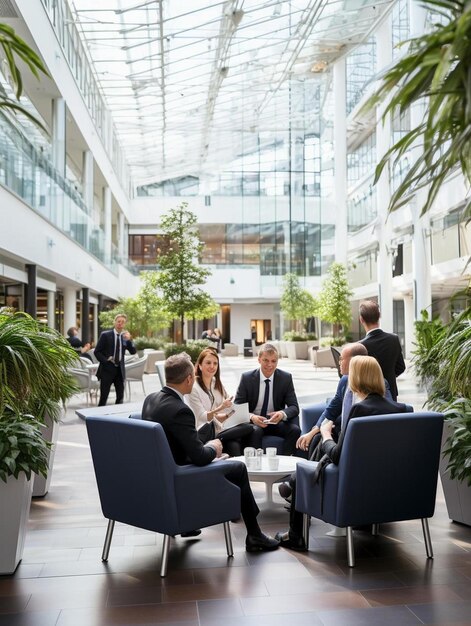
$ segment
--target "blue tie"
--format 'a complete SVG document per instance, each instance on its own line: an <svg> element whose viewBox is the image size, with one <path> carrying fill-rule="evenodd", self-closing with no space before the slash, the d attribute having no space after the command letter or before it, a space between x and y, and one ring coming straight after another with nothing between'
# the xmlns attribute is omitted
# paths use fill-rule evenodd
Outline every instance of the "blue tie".
<svg viewBox="0 0 471 626"><path fill-rule="evenodd" d="M266 417L268 407L269 397L269 387L270 379L265 379L265 389L263 402L260 414L261 416Z"/></svg>

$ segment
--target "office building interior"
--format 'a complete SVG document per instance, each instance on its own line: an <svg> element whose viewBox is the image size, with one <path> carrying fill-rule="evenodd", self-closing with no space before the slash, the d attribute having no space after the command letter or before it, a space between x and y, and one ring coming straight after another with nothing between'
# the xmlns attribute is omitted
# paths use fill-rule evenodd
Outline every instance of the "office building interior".
<svg viewBox="0 0 471 626"><path fill-rule="evenodd" d="M78 326L83 341L98 341L100 312L140 290L140 271L157 269L156 252L169 244L158 227L161 216L184 201L196 215L203 248L200 263L212 271L205 287L220 307L220 312L203 326L221 327L224 341L238 345L240 354L254 326L257 342L280 338L288 326L279 308L284 276L293 272L313 295L317 295L333 261L345 264L353 293L351 339L363 337L357 310L362 299L379 301L383 329L398 334L406 360L412 359L415 323L424 308L446 320L469 304L464 296L449 300L471 280L471 229L463 214L468 189L459 171L444 182L430 211L421 216L422 197L419 192L394 213L388 214L388 200L416 158L412 151L374 185L375 166L389 145L417 124L422 111L419 107L384 125L377 110L363 106L377 83L376 76L404 52L398 44L427 30L434 18L419 0L7 0L0 2L0 22L9 25L38 53L49 73L38 78L23 68L24 93L20 102L41 124L2 108L0 114L0 305L27 311L64 335L69 327ZM60 455L63 484L84 480L76 504L65 497L33 503L34 548L41 549L41 535L60 561L59 546L77 557L76 567L56 566L42 555L21 565L15 578L0 582L0 626L96 624L281 624L471 624L471 539L468 527L452 526L442 506L436 526L436 564L425 564L415 525L393 532L375 548L368 539L360 541L359 567L352 573L343 565L343 544L332 545L322 529L317 538L318 556L274 554L255 559L239 552L229 568L219 530L209 530L209 557L190 542L180 545L174 569L163 583L139 544L145 535L118 534L118 562L102 565L99 555L103 525L87 527L87 515L96 523L98 507L89 464L77 456L85 446L84 425L71 414L69 439ZM309 383L316 374L309 362L298 373L303 396L319 398L335 391L335 375ZM402 386L405 398L419 409L425 398L415 389L412 372ZM1 90L13 96L7 64L0 64ZM63 600L47 605L47 582ZM200 336L203 322L187 328L188 337ZM237 376L245 362L232 361L226 367ZM264 518L275 528L284 514ZM58 516L57 545L53 537L56 507ZM90 604L72 598L90 593ZM133 550L140 553L135 564L129 565Z"/></svg>

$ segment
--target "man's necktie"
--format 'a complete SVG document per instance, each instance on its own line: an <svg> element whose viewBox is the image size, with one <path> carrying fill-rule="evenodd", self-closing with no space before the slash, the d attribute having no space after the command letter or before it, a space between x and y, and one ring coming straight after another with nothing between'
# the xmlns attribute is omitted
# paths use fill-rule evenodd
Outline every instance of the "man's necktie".
<svg viewBox="0 0 471 626"><path fill-rule="evenodd" d="M270 389L269 387L270 379L265 379L265 389L263 402L260 414L261 416L266 417L268 407L269 397L269 393Z"/></svg>
<svg viewBox="0 0 471 626"><path fill-rule="evenodd" d="M120 335L116 334L115 334L115 344L113 360L115 364L115 365L119 365L120 361L120 352L119 347L120 339Z"/></svg>
<svg viewBox="0 0 471 626"><path fill-rule="evenodd" d="M341 426L342 432L346 426L348 419L349 414L353 404L353 393L348 386L344 396L342 407Z"/></svg>

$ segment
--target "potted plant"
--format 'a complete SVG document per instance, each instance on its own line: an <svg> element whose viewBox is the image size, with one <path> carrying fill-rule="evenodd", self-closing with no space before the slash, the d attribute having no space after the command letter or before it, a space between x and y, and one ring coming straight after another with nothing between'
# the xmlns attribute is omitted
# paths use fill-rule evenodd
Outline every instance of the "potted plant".
<svg viewBox="0 0 471 626"><path fill-rule="evenodd" d="M306 336L304 333L300 333L296 331L288 331L283 334L283 339L286 345L287 357L291 359L308 359L308 345Z"/></svg>
<svg viewBox="0 0 471 626"><path fill-rule="evenodd" d="M445 423L440 473L449 516L455 521L471 525L471 400L469 396L469 388L471 377L471 307L469 307L448 325L440 325L437 321L424 319L416 324L417 348L414 360L416 371L421 378L426 381L429 394L427 404L429 408L445 413ZM427 344L431 337L435 337L434 342L425 353L420 346ZM419 366L419 353L422 360Z"/></svg>
<svg viewBox="0 0 471 626"><path fill-rule="evenodd" d="M2 525L15 528L18 521L26 525L29 502L24 490L31 497L33 477L32 472L43 478L50 474L52 446L44 439L43 425L60 417L62 404L77 390L73 381L66 368L73 365L76 359L76 354L67 341L54 330L45 326L25 313L0 310L0 469L0 477L7 486L0 493L0 509L2 513ZM16 562L12 570L11 562L0 563L0 573L12 573L21 558L21 548L15 554ZM24 505L21 513L15 513L15 507L19 502ZM22 529L17 526L18 536L22 536ZM10 512L13 517L9 522L6 517ZM0 538L2 547L5 541L3 534ZM0 554L4 553L3 546Z"/></svg>

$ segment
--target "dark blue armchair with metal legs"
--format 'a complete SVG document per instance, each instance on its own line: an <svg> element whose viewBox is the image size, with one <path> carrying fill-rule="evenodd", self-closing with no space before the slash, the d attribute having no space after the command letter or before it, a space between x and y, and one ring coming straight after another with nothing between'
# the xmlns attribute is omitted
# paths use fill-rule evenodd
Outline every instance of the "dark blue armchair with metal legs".
<svg viewBox="0 0 471 626"><path fill-rule="evenodd" d="M103 514L109 521L102 556L102 561L107 561L114 528L116 521L164 534L160 573L162 577L166 575L170 540L172 536L196 529L223 523L228 556L233 556L233 551L229 520L240 517L240 489L225 479L223 463L217 462L201 467L191 465L179 466L175 464L164 432L160 424L124 417L88 417L86 422L91 451Z"/></svg>
<svg viewBox="0 0 471 626"><path fill-rule="evenodd" d="M354 418L348 422L339 465L330 464L325 467L322 479L318 482L313 481L317 463L305 461L298 462L296 474L296 509L304 514L304 538L308 546L310 515L336 526L347 528L347 554L349 567L354 567L353 527L373 524L373 534L377 534L378 524L404 520L421 519L427 557L434 558L427 519L434 514L443 422L443 414L428 412L419 412Z"/></svg>

